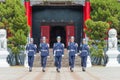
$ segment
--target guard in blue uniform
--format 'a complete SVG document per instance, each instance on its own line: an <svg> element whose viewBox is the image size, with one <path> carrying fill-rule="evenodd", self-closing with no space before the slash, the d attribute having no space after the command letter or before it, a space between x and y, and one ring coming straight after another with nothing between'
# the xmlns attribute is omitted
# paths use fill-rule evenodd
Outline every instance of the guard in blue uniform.
<svg viewBox="0 0 120 80"><path fill-rule="evenodd" d="M28 60L29 72L33 71L32 70L34 60L34 56L36 52L36 48L37 48L35 44L33 44L33 37L32 39L31 37L30 42L31 43L27 44L26 49L28 53Z"/></svg>
<svg viewBox="0 0 120 80"><path fill-rule="evenodd" d="M70 71L73 72L74 65L75 63L75 56L77 56L77 52L78 44L74 42L74 36L71 36L70 41L68 44L68 49L69 57L69 61Z"/></svg>
<svg viewBox="0 0 120 80"><path fill-rule="evenodd" d="M86 70L87 62L87 58L89 54L89 47L86 43L86 41L87 40L83 39L83 44L82 44L80 53L81 61L82 71L85 71Z"/></svg>
<svg viewBox="0 0 120 80"><path fill-rule="evenodd" d="M41 55L41 61L42 71L45 72L46 65L47 59L48 56L49 58L49 45L50 44L46 43L46 37L42 37L42 43L40 43L40 51L39 51Z"/></svg>
<svg viewBox="0 0 120 80"><path fill-rule="evenodd" d="M61 37L59 35L57 38L57 43L54 43L53 49L53 53L55 57L55 61L56 71L59 72L60 72L61 64L62 58L64 55L64 45L65 44L61 43Z"/></svg>

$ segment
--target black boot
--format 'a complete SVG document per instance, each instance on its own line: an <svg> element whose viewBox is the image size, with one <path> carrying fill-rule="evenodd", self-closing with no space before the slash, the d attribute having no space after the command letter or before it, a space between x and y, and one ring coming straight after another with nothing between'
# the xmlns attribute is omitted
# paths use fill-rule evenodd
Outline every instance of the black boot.
<svg viewBox="0 0 120 80"><path fill-rule="evenodd" d="M60 72L60 69L58 69L58 72Z"/></svg>
<svg viewBox="0 0 120 80"><path fill-rule="evenodd" d="M45 69L43 67L42 71L45 72Z"/></svg>
<svg viewBox="0 0 120 80"><path fill-rule="evenodd" d="M61 71L57 68L56 71L59 72Z"/></svg>
<svg viewBox="0 0 120 80"><path fill-rule="evenodd" d="M71 70L72 73L74 71L72 67Z"/></svg>
<svg viewBox="0 0 120 80"><path fill-rule="evenodd" d="M73 70L74 69L70 68L70 71L73 72Z"/></svg>
<svg viewBox="0 0 120 80"><path fill-rule="evenodd" d="M58 72L58 68L56 68L57 73Z"/></svg>
<svg viewBox="0 0 120 80"><path fill-rule="evenodd" d="M85 72L86 71L85 68L86 67L82 67L82 71Z"/></svg>
<svg viewBox="0 0 120 80"><path fill-rule="evenodd" d="M30 66L29 68L29 72L32 72L32 68Z"/></svg>

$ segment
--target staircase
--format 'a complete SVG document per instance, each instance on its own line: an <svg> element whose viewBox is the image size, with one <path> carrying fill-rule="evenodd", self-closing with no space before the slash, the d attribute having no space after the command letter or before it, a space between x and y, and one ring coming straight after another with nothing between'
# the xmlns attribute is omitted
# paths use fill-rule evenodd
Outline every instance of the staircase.
<svg viewBox="0 0 120 80"><path fill-rule="evenodd" d="M54 66L54 62L53 49L51 49L49 50L50 54L49 52L50 56L50 58L47 58L47 67L53 67ZM64 52L64 57L62 59L62 67L68 67L69 65L69 59L67 51L67 49L65 49ZM41 66L40 61L41 63L41 58L39 54L37 53L34 60L34 67L40 67ZM78 55L75 60L75 66L80 66L80 57Z"/></svg>

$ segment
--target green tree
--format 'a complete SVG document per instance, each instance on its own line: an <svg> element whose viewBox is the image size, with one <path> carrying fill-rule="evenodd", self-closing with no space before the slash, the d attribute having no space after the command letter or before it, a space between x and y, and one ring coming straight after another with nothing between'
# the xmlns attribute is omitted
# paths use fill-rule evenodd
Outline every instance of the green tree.
<svg viewBox="0 0 120 80"><path fill-rule="evenodd" d="M2 3L1 1L0 6L0 28L3 28L7 30L8 31L10 32L8 33L12 35L8 38L8 46L12 51L12 52L15 56L16 63L18 66L18 63L19 65L18 60L16 56L21 52L19 51L26 49L23 47L27 42L27 38L29 30L29 28L27 24L27 19L25 13L25 9L23 5L22 5L20 0L6 0L6 1Z"/></svg>
<svg viewBox="0 0 120 80"><path fill-rule="evenodd" d="M101 53L103 53L103 50L106 44L106 42L104 41L107 36L107 31L108 33L109 28L113 28L117 29L119 35L120 33L120 27L119 29L120 23L120 2L119 4L118 0L90 0L91 4L91 20L87 20L86 22L87 30L85 30L85 31L87 35L90 39L89 44L92 45L94 44L95 46L96 47L92 46L91 47L91 55L97 58L98 64L101 64L101 59L105 56ZM117 37L120 38L120 35Z"/></svg>
<svg viewBox="0 0 120 80"><path fill-rule="evenodd" d="M105 47L106 44L105 39L107 36L107 32L109 28L109 24L105 22L101 21L99 21L87 20L86 23L87 29L85 31L90 40L89 40L88 44L90 45L90 52L92 57L98 59L94 61L96 61L95 64L101 64L102 63L102 59L104 56L104 50L103 50L106 46ZM92 64L94 62L93 60Z"/></svg>
<svg viewBox="0 0 120 80"><path fill-rule="evenodd" d="M119 4L118 0L90 0L91 2L91 9L92 7L91 15L91 19L94 21L101 21L106 22L110 24L110 28L114 28L117 29L119 36L118 34L118 38L120 38L120 2Z"/></svg>

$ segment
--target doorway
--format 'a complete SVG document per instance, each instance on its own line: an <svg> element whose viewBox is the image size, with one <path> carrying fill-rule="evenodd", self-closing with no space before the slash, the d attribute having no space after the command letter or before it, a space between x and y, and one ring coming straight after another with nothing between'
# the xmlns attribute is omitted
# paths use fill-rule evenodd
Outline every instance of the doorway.
<svg viewBox="0 0 120 80"><path fill-rule="evenodd" d="M65 26L51 26L50 31L50 47L52 48L54 43L57 42L56 39L57 36L61 36L61 42L64 43L64 44L66 48L66 31Z"/></svg>

